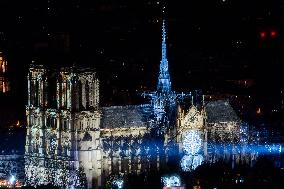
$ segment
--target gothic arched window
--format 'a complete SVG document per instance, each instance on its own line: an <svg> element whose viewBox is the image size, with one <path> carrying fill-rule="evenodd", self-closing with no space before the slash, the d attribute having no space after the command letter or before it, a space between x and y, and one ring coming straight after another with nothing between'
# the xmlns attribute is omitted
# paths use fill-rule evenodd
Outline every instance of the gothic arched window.
<svg viewBox="0 0 284 189"><path fill-rule="evenodd" d="M89 85L88 81L86 81L85 86L85 93L86 103L86 107L84 108L88 109L90 105L90 98L89 100L90 93L89 95L90 92Z"/></svg>
<svg viewBox="0 0 284 189"><path fill-rule="evenodd" d="M78 109L81 109L82 105L82 84L80 80L78 83L78 92L77 90L78 96L78 102L77 100L78 105Z"/></svg>
<svg viewBox="0 0 284 189"><path fill-rule="evenodd" d="M56 124L56 117L52 117L51 116L47 117L47 127L49 127L53 129L56 129L57 125Z"/></svg>
<svg viewBox="0 0 284 189"><path fill-rule="evenodd" d="M39 105L39 81L37 80L35 80L35 84L34 99L34 105L37 106Z"/></svg>
<svg viewBox="0 0 284 189"><path fill-rule="evenodd" d="M55 154L55 149L56 151L57 145L56 136L51 136L50 139L49 143L50 142L49 148L51 148L49 150L50 154L53 154L51 155Z"/></svg>

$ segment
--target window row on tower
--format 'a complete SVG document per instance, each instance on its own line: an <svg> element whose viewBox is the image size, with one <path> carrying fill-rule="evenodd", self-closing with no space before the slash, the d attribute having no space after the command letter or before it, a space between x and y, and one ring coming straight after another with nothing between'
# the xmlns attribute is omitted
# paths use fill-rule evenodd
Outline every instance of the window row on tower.
<svg viewBox="0 0 284 189"><path fill-rule="evenodd" d="M33 107L48 108L61 109L65 109L74 111L91 110L97 109L99 104L99 81L96 76L95 72L91 70L87 70L71 68L63 68L59 70L48 70L41 65L34 65L30 67L29 72L27 77L28 81L28 106Z"/></svg>

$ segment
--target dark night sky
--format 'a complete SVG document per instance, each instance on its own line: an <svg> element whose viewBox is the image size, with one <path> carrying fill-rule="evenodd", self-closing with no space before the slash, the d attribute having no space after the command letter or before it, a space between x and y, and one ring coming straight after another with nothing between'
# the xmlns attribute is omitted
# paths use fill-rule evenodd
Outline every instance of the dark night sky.
<svg viewBox="0 0 284 189"><path fill-rule="evenodd" d="M11 76L17 95L21 96L16 104L25 104L25 86L24 82L28 64L33 60L37 63L52 66L75 65L93 66L97 69L102 83L102 90L105 97L102 102L110 103L113 90L118 89L118 91L129 89L130 93L127 103L131 103L131 95L142 85L151 91L155 88L160 57L161 25L161 13L162 1L143 0L54 0L40 1L0 0L0 41L0 46L7 55L9 63ZM223 84L226 79L245 79L250 78L256 81L256 93L276 94L283 88L281 72L281 67L284 62L284 0L202 0L172 1L166 1L167 9L168 41L168 57L175 90L189 90L193 88L202 88L209 91L213 86L221 90L227 90ZM260 36L260 32L266 32L267 36L263 40ZM273 39L269 35L271 31L275 31L276 35ZM273 88L271 83L279 86Z"/></svg>

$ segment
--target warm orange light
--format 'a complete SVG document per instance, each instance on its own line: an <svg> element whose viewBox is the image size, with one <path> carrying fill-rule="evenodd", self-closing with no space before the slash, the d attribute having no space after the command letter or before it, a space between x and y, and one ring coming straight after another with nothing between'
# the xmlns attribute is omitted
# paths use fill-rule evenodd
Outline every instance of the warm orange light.
<svg viewBox="0 0 284 189"><path fill-rule="evenodd" d="M12 185L8 180L4 179L1 179L0 182L0 188L4 187L7 188L21 188L22 187L22 183L18 180L17 179L14 185Z"/></svg>
<svg viewBox="0 0 284 189"><path fill-rule="evenodd" d="M201 186L199 185L195 185L194 187L193 185L193 189L201 189Z"/></svg>
<svg viewBox="0 0 284 189"><path fill-rule="evenodd" d="M256 112L258 114L262 113L261 112L261 108L259 107Z"/></svg>
<svg viewBox="0 0 284 189"><path fill-rule="evenodd" d="M18 120L16 124L16 126L20 126L20 121Z"/></svg>
<svg viewBox="0 0 284 189"><path fill-rule="evenodd" d="M2 82L3 90L2 90L4 94L6 92L6 88L5 81Z"/></svg>

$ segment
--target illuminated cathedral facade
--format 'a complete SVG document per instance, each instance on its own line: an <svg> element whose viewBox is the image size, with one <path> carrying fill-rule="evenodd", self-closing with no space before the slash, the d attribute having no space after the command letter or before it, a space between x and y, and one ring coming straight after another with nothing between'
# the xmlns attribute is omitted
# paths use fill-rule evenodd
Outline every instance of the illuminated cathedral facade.
<svg viewBox="0 0 284 189"><path fill-rule="evenodd" d="M51 183L62 188L101 188L106 182L109 175L133 173L137 174L153 170L160 170L173 158L179 158L182 171L188 171L205 161L214 161L219 158L210 147L211 138L217 141L240 141L240 120L230 105L227 101L218 101L206 102L202 94L199 103L195 99L199 96L192 93L178 93L172 90L166 50L166 32L165 21L162 23L162 53L157 87L156 91L142 94L149 99L149 103L138 105L100 107L99 102L99 81L95 71L91 69L65 68L56 71L47 69L40 65L33 65L29 68L28 77L28 102L26 107L27 123L27 130L25 150L25 172L27 185L38 185ZM190 106L183 106L184 99L190 99Z"/></svg>

